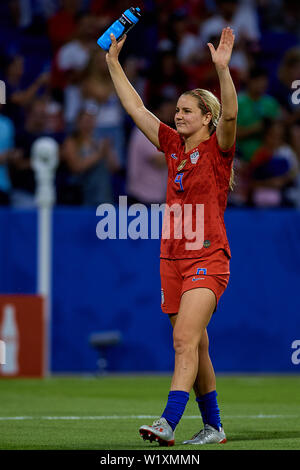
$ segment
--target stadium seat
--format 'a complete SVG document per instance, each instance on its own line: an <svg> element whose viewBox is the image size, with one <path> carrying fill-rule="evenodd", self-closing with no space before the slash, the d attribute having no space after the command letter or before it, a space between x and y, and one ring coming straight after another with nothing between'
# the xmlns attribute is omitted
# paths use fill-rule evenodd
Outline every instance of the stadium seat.
<svg viewBox="0 0 300 470"><path fill-rule="evenodd" d="M90 345L95 348L98 352L99 356L97 363L99 369L98 373L102 375L106 373L107 371L108 362L106 356L108 348L115 345L119 344L121 341L121 335L120 331L116 330L107 330L109 331L96 332L91 334L89 341Z"/></svg>

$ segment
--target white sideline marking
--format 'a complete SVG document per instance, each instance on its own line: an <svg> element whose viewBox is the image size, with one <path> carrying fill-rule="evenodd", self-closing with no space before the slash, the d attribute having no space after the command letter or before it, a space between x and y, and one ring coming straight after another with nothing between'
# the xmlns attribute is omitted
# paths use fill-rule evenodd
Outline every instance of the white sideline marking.
<svg viewBox="0 0 300 470"><path fill-rule="evenodd" d="M108 416L104 415L102 416L35 416L0 416L0 421L6 421L39 420L103 420L112 420L135 419L156 419L160 416L148 415L133 415L123 416L114 415ZM256 415L224 415L224 419L266 419L289 418L299 418L299 415L273 415L260 414ZM198 415L184 416L183 419L200 419L200 414Z"/></svg>

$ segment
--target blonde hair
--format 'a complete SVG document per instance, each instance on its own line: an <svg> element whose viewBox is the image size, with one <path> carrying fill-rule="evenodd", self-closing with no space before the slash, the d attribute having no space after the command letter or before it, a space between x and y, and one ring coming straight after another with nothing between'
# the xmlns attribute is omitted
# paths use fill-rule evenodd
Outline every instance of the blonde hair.
<svg viewBox="0 0 300 470"><path fill-rule="evenodd" d="M211 113L212 117L208 125L210 136L216 129L221 113L221 104L218 98L211 92L207 90L199 88L187 91L182 94L192 96L197 99L198 105L203 114ZM234 169L232 168L230 177L229 186L230 190L233 190L234 186Z"/></svg>

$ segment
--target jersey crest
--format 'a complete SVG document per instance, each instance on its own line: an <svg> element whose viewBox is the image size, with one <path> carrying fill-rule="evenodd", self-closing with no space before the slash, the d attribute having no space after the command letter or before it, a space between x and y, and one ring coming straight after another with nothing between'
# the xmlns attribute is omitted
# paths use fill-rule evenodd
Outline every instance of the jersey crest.
<svg viewBox="0 0 300 470"><path fill-rule="evenodd" d="M190 160L192 164L196 164L200 156L198 149L197 151L193 152L190 156Z"/></svg>

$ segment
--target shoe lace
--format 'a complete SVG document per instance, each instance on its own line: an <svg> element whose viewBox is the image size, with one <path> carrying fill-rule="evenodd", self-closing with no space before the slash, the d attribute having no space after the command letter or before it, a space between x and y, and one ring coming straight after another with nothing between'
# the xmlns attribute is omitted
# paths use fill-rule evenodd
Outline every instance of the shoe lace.
<svg viewBox="0 0 300 470"><path fill-rule="evenodd" d="M203 429L201 430L195 434L193 435L192 439L194 439L200 436L204 436L205 433L205 429Z"/></svg>
<svg viewBox="0 0 300 470"><path fill-rule="evenodd" d="M163 423L160 417L159 419L155 420L152 425L154 427L156 427L161 426L165 424L164 421Z"/></svg>

